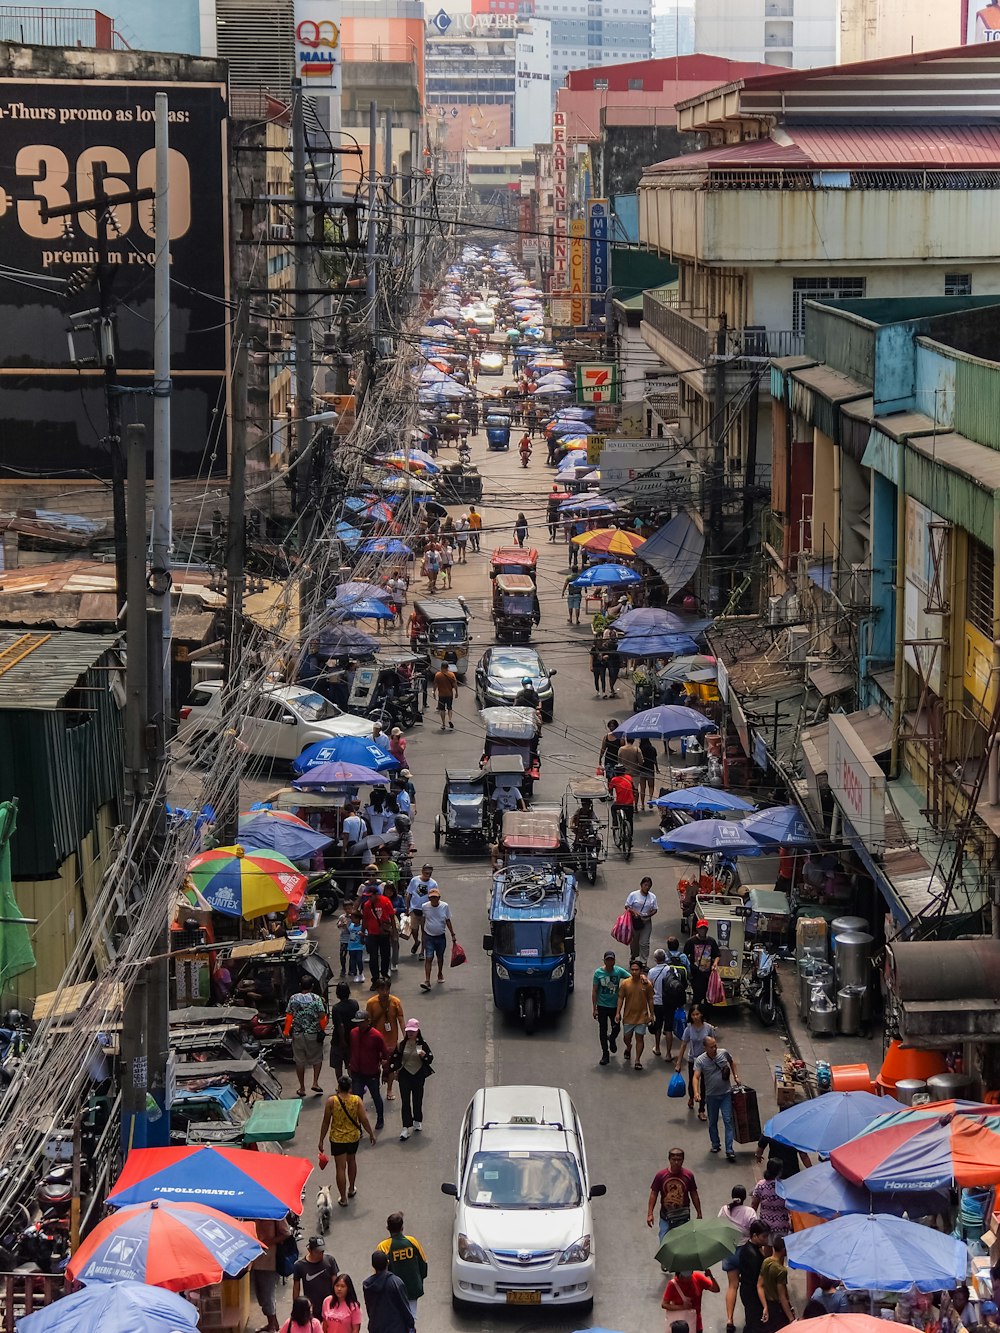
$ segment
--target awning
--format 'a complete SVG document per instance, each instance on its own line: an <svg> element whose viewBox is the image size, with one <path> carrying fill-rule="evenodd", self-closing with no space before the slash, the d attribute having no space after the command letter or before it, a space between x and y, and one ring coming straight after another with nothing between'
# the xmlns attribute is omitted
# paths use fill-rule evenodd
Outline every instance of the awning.
<svg viewBox="0 0 1000 1333"><path fill-rule="evenodd" d="M846 690L854 688L855 677L853 671L849 669L838 669L824 666L820 666L808 671L808 679L811 686L824 698L838 694Z"/></svg>
<svg viewBox="0 0 1000 1333"><path fill-rule="evenodd" d="M846 719L853 727L863 745L874 758L889 752L891 747L892 731L892 721L875 706L846 715ZM808 749L811 766L816 774L827 772L827 758L829 751L829 722L824 722L803 730L800 737L803 750Z"/></svg>
<svg viewBox="0 0 1000 1333"><path fill-rule="evenodd" d="M682 511L671 519L651 537L636 549L635 555L656 570L663 579L671 595L685 586L693 576L698 568L705 546L705 538L690 515Z"/></svg>

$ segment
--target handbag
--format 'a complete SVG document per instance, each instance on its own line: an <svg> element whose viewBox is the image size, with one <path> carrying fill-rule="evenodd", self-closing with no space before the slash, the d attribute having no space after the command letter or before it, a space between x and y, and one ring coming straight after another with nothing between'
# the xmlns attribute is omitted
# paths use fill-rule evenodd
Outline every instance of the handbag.
<svg viewBox="0 0 1000 1333"><path fill-rule="evenodd" d="M717 970L713 969L709 976L706 993L706 1000L710 1005L721 1006L726 1005L726 999L723 982Z"/></svg>
<svg viewBox="0 0 1000 1333"><path fill-rule="evenodd" d="M676 1009L673 1018L673 1034L679 1040L683 1040L684 1031L687 1025L687 1014L685 1008L682 1006Z"/></svg>
<svg viewBox="0 0 1000 1333"><path fill-rule="evenodd" d="M454 968L463 964L467 961L467 956L463 948L457 941L453 942L450 959L450 967Z"/></svg>
<svg viewBox="0 0 1000 1333"><path fill-rule="evenodd" d="M275 1270L278 1275L285 1278L291 1276L295 1265L299 1258L299 1251L294 1235L290 1234L277 1243L275 1255Z"/></svg>
<svg viewBox="0 0 1000 1333"><path fill-rule="evenodd" d="M401 939L410 939L412 934L411 924L409 914L403 913L399 918L398 932Z"/></svg>
<svg viewBox="0 0 1000 1333"><path fill-rule="evenodd" d="M684 1077L679 1071L675 1071L671 1077L668 1084L667 1095L670 1098L680 1098L684 1096L686 1091L686 1086Z"/></svg>
<svg viewBox="0 0 1000 1333"><path fill-rule="evenodd" d="M630 911L625 909L617 919L611 931L612 937L621 944L627 945L631 943L632 937L632 920Z"/></svg>

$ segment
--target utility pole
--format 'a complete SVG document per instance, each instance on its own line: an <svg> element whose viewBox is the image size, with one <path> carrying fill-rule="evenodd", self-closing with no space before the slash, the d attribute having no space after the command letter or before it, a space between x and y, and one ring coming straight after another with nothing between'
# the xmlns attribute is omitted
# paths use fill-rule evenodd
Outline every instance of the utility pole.
<svg viewBox="0 0 1000 1333"><path fill-rule="evenodd" d="M148 781L148 764L146 752L146 729L149 703L146 652L146 594L147 578L146 555L146 451L145 426L137 423L127 426L127 495L126 524L122 532L127 536L126 618L125 623L127 648L126 679L126 758L130 819L134 820L147 791Z"/></svg>
<svg viewBox="0 0 1000 1333"><path fill-rule="evenodd" d="M368 193L366 294L369 308L368 315L369 328L373 338L378 324L375 307L377 291L377 234L376 215L378 180L377 157L377 131L378 117L377 104L372 100L369 110L369 152L368 161L369 189Z"/></svg>
<svg viewBox="0 0 1000 1333"><path fill-rule="evenodd" d="M720 565L723 549L723 490L725 482L725 427L727 322L725 314L721 314L715 338L714 373L712 399L712 416L710 437L712 442L711 469L709 497L709 549L708 584L705 599L710 608L715 608L719 599L721 572Z"/></svg>
<svg viewBox="0 0 1000 1333"><path fill-rule="evenodd" d="M161 625L161 670L156 675L162 683L162 694L151 699L151 711L162 716L165 727L171 711L171 672L170 668L171 608L170 592L171 576L171 364L169 209L169 131L167 94L158 92L155 96L155 145L156 197L154 205L154 271L153 500L149 586L158 606Z"/></svg>
<svg viewBox="0 0 1000 1333"><path fill-rule="evenodd" d="M309 228L309 210L306 192L306 144L302 80L295 79L292 86L292 178L294 258L293 293L296 413L295 426L295 476L294 493L297 497L296 510L300 515L308 502L310 470L306 463L311 431L306 418L312 414L312 344L308 289L310 285L311 255ZM305 549L305 534L299 549Z"/></svg>

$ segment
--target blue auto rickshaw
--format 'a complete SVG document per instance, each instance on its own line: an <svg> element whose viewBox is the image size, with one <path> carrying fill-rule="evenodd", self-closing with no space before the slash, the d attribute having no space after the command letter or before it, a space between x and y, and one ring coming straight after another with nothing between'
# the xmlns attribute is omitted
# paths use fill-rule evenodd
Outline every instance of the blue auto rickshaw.
<svg viewBox="0 0 1000 1333"><path fill-rule="evenodd" d="M526 1035L532 1035L542 1015L558 1013L565 1009L574 986L577 891L576 876L561 863L565 853L558 810L511 811L504 814L499 849L502 864L494 875L489 908L490 933L484 936L484 948L491 957L493 998L497 1009L520 1016Z"/></svg>
<svg viewBox="0 0 1000 1333"><path fill-rule="evenodd" d="M485 423L488 447L490 451L508 450L510 446L510 439L511 427L509 414L490 412L486 417Z"/></svg>

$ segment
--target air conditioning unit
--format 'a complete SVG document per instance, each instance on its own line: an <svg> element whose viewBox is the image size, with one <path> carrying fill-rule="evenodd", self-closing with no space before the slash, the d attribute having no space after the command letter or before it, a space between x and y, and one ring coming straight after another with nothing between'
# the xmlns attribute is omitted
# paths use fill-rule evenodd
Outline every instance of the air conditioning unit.
<svg viewBox="0 0 1000 1333"><path fill-rule="evenodd" d="M284 349L285 345L285 334L276 330L271 330L268 334L268 341L267 343L269 351L280 351Z"/></svg>
<svg viewBox="0 0 1000 1333"><path fill-rule="evenodd" d="M802 625L793 625L786 628L787 656L789 663L801 665L805 664L807 659L807 649L811 636L810 627Z"/></svg>
<svg viewBox="0 0 1000 1333"><path fill-rule="evenodd" d="M270 227L270 236L272 240L285 241L292 239L292 227L285 222L280 224L272 224Z"/></svg>

